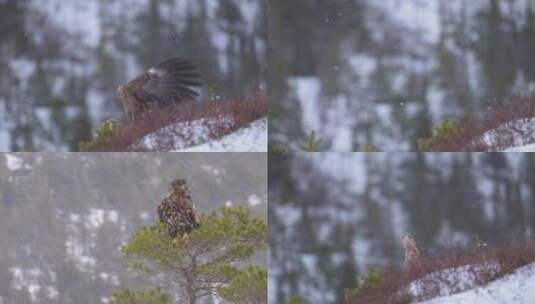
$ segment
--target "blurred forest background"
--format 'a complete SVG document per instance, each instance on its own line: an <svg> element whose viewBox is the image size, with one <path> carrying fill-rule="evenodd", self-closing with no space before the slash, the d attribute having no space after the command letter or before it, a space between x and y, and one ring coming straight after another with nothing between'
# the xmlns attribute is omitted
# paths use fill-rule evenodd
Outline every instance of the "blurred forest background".
<svg viewBox="0 0 535 304"><path fill-rule="evenodd" d="M127 266L120 249L142 225L152 225L157 218L156 207L168 191L169 182L177 178L187 179L193 201L199 212L208 212L222 207L226 204L248 206L256 216L267 218L267 156L263 153L228 153L216 158L207 153L166 154L122 153L83 153L69 154L49 153L0 154L0 303L104 303L116 288L153 287L153 282L134 272L127 272ZM254 256L254 263L266 266L266 253Z"/></svg>
<svg viewBox="0 0 535 304"><path fill-rule="evenodd" d="M448 117L478 116L484 110L501 103L507 103L511 96L535 96L535 2L531 0L483 0L479 1L457 0L385 0L381 1L369 0L273 0L269 2L268 27L269 45L268 58L269 66L270 140L296 147L312 130L323 139L323 149L340 151L361 150L371 147L382 150L417 150L417 139L430 136L433 125Z"/></svg>
<svg viewBox="0 0 535 304"><path fill-rule="evenodd" d="M404 232L411 232L424 252L431 254L445 247L474 246L480 242L487 244L500 244L535 236L535 153L506 154L494 153L388 153L358 154L336 153L304 153L293 155L270 154L269 159L269 235L269 303L288 303L291 296L299 296L308 303L343 303L344 288L356 286L356 277L376 267L402 263L403 255L401 237Z"/></svg>
<svg viewBox="0 0 535 304"><path fill-rule="evenodd" d="M266 13L263 0L52 0L45 1L33 0L9 1L0 1L0 134L0 151L76 150L79 142L90 139L92 130L104 120L123 115L122 106L116 94L116 88L149 68L171 57L184 56L193 60L199 67L204 85L200 100L221 100L251 96L259 86L265 86Z"/></svg>

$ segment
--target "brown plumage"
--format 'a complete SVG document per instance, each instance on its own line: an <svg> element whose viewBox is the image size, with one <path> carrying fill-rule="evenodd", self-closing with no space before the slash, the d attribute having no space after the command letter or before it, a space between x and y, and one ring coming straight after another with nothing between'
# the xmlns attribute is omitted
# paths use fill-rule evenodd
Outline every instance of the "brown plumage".
<svg viewBox="0 0 535 304"><path fill-rule="evenodd" d="M190 233L194 229L200 226L196 218L195 210L189 194L185 179L177 179L172 182L170 186L170 193L162 200L157 209L159 220L167 225L169 236L174 239L179 235L184 236Z"/></svg>
<svg viewBox="0 0 535 304"><path fill-rule="evenodd" d="M131 122L138 118L143 112L147 111L154 105L163 106L178 102L195 99L199 94L191 88L200 86L199 75L196 70L196 66L189 60L178 57L166 61L156 66L151 68L141 75L132 80L126 84L119 87L117 92L123 103L124 109L129 121Z"/></svg>

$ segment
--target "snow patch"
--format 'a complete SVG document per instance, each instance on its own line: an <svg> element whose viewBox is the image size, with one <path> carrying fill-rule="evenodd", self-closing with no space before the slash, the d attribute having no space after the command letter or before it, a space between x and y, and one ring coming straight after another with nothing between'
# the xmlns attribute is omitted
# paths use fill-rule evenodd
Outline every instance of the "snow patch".
<svg viewBox="0 0 535 304"><path fill-rule="evenodd" d="M535 303L535 272L535 263L517 269L512 273L504 277L494 281L484 286L479 287L457 294L439 297L425 302L420 302L420 304L501 304L505 303L510 304L530 304Z"/></svg>
<svg viewBox="0 0 535 304"><path fill-rule="evenodd" d="M12 285L13 289L18 290L26 290L30 296L31 302L38 302L39 294L42 290L46 292L46 296L50 299L57 299L59 293L57 289L53 286L43 286L39 281L45 277L45 273L39 268L35 268L24 269L17 267L11 267L9 270L12 276ZM53 280L55 276L54 273L50 273ZM2 303L1 299L0 303Z"/></svg>
<svg viewBox="0 0 535 304"><path fill-rule="evenodd" d="M202 166L201 164L201 169L206 172L210 173L217 177L221 176L224 172L224 169L216 168L210 165L204 164Z"/></svg>
<svg viewBox="0 0 535 304"><path fill-rule="evenodd" d="M267 152L267 124L268 126L267 118L262 118L230 134L228 134L218 139L212 140L202 144L182 149L175 150L175 152Z"/></svg>
<svg viewBox="0 0 535 304"><path fill-rule="evenodd" d="M93 228L97 228L101 226L106 222L110 222L116 224L118 221L118 212L114 210L106 210L95 208L90 208L89 213L86 217L85 226L90 229Z"/></svg>
<svg viewBox="0 0 535 304"><path fill-rule="evenodd" d="M377 67L377 63L374 57L364 54L354 54L349 59L349 63L356 72L359 77L359 80L364 87L369 84L370 77Z"/></svg>
<svg viewBox="0 0 535 304"><path fill-rule="evenodd" d="M10 154L6 154L6 165L9 170L14 171L21 169L23 165L23 160Z"/></svg>
<svg viewBox="0 0 535 304"><path fill-rule="evenodd" d="M518 152L525 151L523 147L528 149L535 144L535 117L533 118L524 118L515 120L502 124L497 128L486 132L474 142L482 142L486 145L491 147L495 146L499 143L504 141L510 143L506 151L513 152Z"/></svg>
<svg viewBox="0 0 535 304"><path fill-rule="evenodd" d="M296 92L296 96L300 104L302 111L302 126L305 132L308 133L319 130L321 125L320 114L320 107L318 97L320 93L321 84L318 78L314 77L297 77L289 80L289 84L292 91Z"/></svg>
<svg viewBox="0 0 535 304"><path fill-rule="evenodd" d="M29 78L29 76L33 74L36 68L35 63L27 59L23 58L15 58L17 59L12 59L8 62L9 68L10 66L11 71L13 71L18 78L22 80L25 80Z"/></svg>
<svg viewBox="0 0 535 304"><path fill-rule="evenodd" d="M150 150L160 150L164 147L172 147L172 150L179 150L188 147L204 143L210 140L210 134L212 129L230 127L233 123L233 118L228 116L224 116L226 117L206 118L191 121L181 122L165 127L153 133L144 136L141 140L141 147Z"/></svg>
<svg viewBox="0 0 535 304"><path fill-rule="evenodd" d="M535 142L534 144L530 144L516 147L509 148L504 150L504 152L535 152Z"/></svg>
<svg viewBox="0 0 535 304"><path fill-rule="evenodd" d="M429 296L425 293L429 291L436 295L443 296L449 295L476 287L478 284L478 277L488 274L495 276L498 272L500 268L499 263L481 263L483 264L467 265L455 268L451 268L431 273L416 281L411 283L408 288L409 294L415 298L429 298Z"/></svg>
<svg viewBox="0 0 535 304"><path fill-rule="evenodd" d="M254 207L260 205L262 201L261 200L256 194L253 194L249 196L248 201L249 206Z"/></svg>

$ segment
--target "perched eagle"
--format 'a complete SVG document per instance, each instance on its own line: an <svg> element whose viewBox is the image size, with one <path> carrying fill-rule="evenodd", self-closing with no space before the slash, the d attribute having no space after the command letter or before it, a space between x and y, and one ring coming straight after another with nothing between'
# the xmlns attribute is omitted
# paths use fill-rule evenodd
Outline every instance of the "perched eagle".
<svg viewBox="0 0 535 304"><path fill-rule="evenodd" d="M152 68L124 85L118 87L117 92L123 103L124 109L129 121L131 122L138 118L142 112L149 110L154 105L163 106L178 102L195 99L199 94L191 88L200 86L199 75L196 70L196 66L189 60L178 57L166 61Z"/></svg>
<svg viewBox="0 0 535 304"><path fill-rule="evenodd" d="M416 243L415 239L409 233L405 233L402 238L402 244L404 248L405 256L405 262L404 260L405 265L409 265L420 257L420 251L417 246Z"/></svg>
<svg viewBox="0 0 535 304"><path fill-rule="evenodd" d="M157 210L160 221L166 224L168 227L169 236L174 239L180 234L180 236L184 236L190 233L194 229L199 227L199 224L197 220L194 207L188 192L188 188L184 179L176 179L170 185L170 192L160 203Z"/></svg>

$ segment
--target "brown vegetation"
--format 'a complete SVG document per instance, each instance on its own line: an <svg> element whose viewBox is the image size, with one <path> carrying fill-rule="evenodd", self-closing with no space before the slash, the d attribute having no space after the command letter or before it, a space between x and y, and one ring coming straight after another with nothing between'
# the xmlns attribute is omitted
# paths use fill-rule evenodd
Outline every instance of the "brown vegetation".
<svg viewBox="0 0 535 304"><path fill-rule="evenodd" d="M204 119L205 126L209 129L208 138L214 139L230 133L246 125L267 115L267 102L264 92L258 91L255 95L249 98L225 101L211 101L203 103L187 102L153 110L146 113L132 124L128 124L124 118L116 122L104 124L102 129L97 131L98 135L92 142L81 144L79 149L89 151L142 151L146 149L139 142L144 136L164 129L153 144L163 150L173 148L173 142L179 140L188 141L188 138L181 138L184 134L173 128L164 128L180 123L186 123Z"/></svg>
<svg viewBox="0 0 535 304"><path fill-rule="evenodd" d="M405 304L424 299L413 299L411 295L403 291L410 283L427 275L442 270L466 266L466 271L472 274L477 285L485 284L508 274L520 267L535 262L535 241L528 240L522 242L494 247L478 246L468 249L455 248L442 250L433 256L424 256L411 264L410 268L406 269L395 266L389 266L379 272L375 271L374 274L380 273L379 279L374 275L374 284L369 284L365 282L358 288L348 292L347 304ZM437 296L443 281L422 280L422 292L427 298ZM486 263L494 263L499 266L495 268L490 267L486 269L477 266ZM454 290L457 285L452 287Z"/></svg>
<svg viewBox="0 0 535 304"><path fill-rule="evenodd" d="M528 138L533 134L526 134L526 131L518 128L513 122L524 119L527 120L535 118L535 96L531 97L522 97L514 98L508 102L503 104L496 104L489 107L481 116L456 121L453 128L448 128L447 132L443 132L440 134L434 134L433 138L424 140L424 145L420 145L420 150L429 151L499 151L513 146L515 137ZM482 137L486 132L496 130L495 141L489 144L482 140Z"/></svg>

